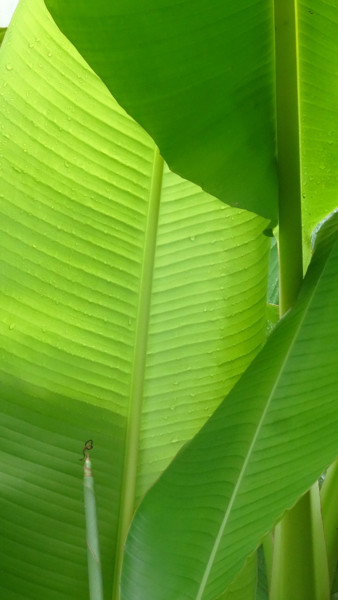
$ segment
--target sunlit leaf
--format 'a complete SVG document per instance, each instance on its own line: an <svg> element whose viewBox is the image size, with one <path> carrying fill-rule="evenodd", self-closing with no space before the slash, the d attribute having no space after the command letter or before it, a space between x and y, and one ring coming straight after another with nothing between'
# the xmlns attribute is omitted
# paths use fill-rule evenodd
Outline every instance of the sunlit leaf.
<svg viewBox="0 0 338 600"><path fill-rule="evenodd" d="M129 511L182 445L198 430L264 343L266 278L268 265L268 241L262 234L266 221L223 204L168 171L149 136L125 114L99 80L58 31L40 0L21 1L0 52L0 173L1 251L0 400L1 422L0 451L0 518L1 596L7 600L74 600L87 598L86 551L82 487L82 448L88 438L94 441L95 478L105 596L111 597L116 545L120 556L123 540L117 541L118 525L128 503Z"/></svg>

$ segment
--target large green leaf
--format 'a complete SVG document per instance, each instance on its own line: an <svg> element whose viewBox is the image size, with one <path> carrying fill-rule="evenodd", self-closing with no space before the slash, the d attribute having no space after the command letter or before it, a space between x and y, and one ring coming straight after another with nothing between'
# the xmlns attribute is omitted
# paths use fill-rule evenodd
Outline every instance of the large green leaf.
<svg viewBox="0 0 338 600"><path fill-rule="evenodd" d="M96 1L94 11L92 3L79 0L45 0L60 27L102 78L120 102L154 137L173 170L198 183L227 202L234 203L269 217L276 217L276 197L274 177L274 98L273 2L241 0L236 2L167 2L152 0L140 3L136 0ZM298 45L304 226L304 242L308 250L310 235L314 225L337 205L337 182L335 165L338 159L338 133L337 124L338 88L336 70L338 16L335 2L331 0L317 0L315 5L307 0L298 0L297 7L299 41Z"/></svg>
<svg viewBox="0 0 338 600"><path fill-rule="evenodd" d="M187 600L213 600L228 586L248 555L256 548L262 537L311 485L337 454L338 405L336 398L338 382L337 364L338 356L338 280L336 276L338 264L338 217L322 229L318 245L295 307L279 322L263 349L224 401L197 435L182 451L145 497L134 519L127 542L122 582L122 599L167 600L178 597Z"/></svg>
<svg viewBox="0 0 338 600"><path fill-rule="evenodd" d="M135 502L173 457L176 451L196 432L231 387L264 342L266 280L268 268L268 240L261 234L267 222L246 212L229 208L168 171L148 135L121 110L103 85L59 33L40 0L23 0L19 5L0 52L0 98L1 324L0 409L2 414L0 445L1 595L7 599L87 599L86 552L82 492L81 450L88 437L94 440L92 459L95 476L105 594L110 598L116 553L118 522L127 525Z"/></svg>
<svg viewBox="0 0 338 600"><path fill-rule="evenodd" d="M211 3L200 0L182 2L157 0L142 2L127 0L84 2L80 0L46 0L47 5L57 23L107 85L120 103L153 137L172 170L202 186L202 188L231 204L249 209L275 221L277 216L277 199L274 122L274 94L273 3L265 0L239 0L235 3L215 0Z"/></svg>

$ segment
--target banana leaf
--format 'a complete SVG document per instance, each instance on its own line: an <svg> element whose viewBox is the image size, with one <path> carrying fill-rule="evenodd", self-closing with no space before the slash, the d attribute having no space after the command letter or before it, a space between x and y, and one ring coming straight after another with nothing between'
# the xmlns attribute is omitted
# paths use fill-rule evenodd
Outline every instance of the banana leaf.
<svg viewBox="0 0 338 600"><path fill-rule="evenodd" d="M128 538L122 575L122 600L129 598L167 600L176 597L198 600L213 600L226 590L250 554L256 549L265 533L269 531L311 486L337 455L338 404L336 400L338 347L338 281L336 276L338 263L338 214L321 228L314 254L296 305L277 325L262 350L216 411L190 443L185 446L143 500L133 521ZM311 598L313 582L301 582ZM325 573L318 573L324 584Z"/></svg>
<svg viewBox="0 0 338 600"><path fill-rule="evenodd" d="M275 151L275 67L273 3L266 0L239 0L235 3L218 0L208 4L203 0L180 2L157 0L148 0L141 5L137 0L125 0L86 2L79 0L46 0L46 4L57 23L107 85L119 102L154 138L172 169L228 203L252 210L275 221L277 214L277 185ZM337 206L337 189L336 166L338 158L338 90L336 62L338 47L336 4L329 0L318 0L313 6L305 0L297 1L298 62L303 210L303 234L307 263L310 256L310 235L315 225ZM286 66L281 65L281 73L285 72Z"/></svg>
<svg viewBox="0 0 338 600"><path fill-rule="evenodd" d="M1 284L0 365L0 517L1 595L9 600L56 600L88 598L84 509L82 495L82 451L85 440L92 439L104 591L105 597L111 597L114 573L119 567L126 530L137 502L181 447L197 432L264 343L269 244L262 232L268 223L260 217L226 206L168 170L152 140L116 103L103 84L56 28L41 0L25 0L19 5L2 46L0 56L0 206Z"/></svg>
<svg viewBox="0 0 338 600"><path fill-rule="evenodd" d="M182 2L169 2L161 0L148 0L141 3L131 0L118 0L112 3L105 0L98 0L95 4L78 0L46 0L46 4L56 22L106 84L120 103L154 138L171 169L226 202L258 213L276 223L277 217L277 179L275 153L274 52L273 3L266 1L239 0L235 3L215 0L210 4L202 0Z"/></svg>

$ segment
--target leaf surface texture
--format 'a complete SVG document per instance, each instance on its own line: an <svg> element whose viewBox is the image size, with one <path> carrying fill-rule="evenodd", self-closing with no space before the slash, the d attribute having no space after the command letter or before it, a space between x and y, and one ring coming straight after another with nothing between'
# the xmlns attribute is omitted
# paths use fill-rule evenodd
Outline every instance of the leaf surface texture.
<svg viewBox="0 0 338 600"><path fill-rule="evenodd" d="M122 599L168 600L176 596L188 600L212 600L225 590L244 563L245 558L256 549L264 535L314 482L337 455L338 406L336 402L338 345L338 320L337 316L338 288L337 272L338 256L338 228L336 218L324 227L296 305L277 325L262 350L220 406L196 436L179 454L145 497L137 512L128 537L122 583Z"/></svg>
<svg viewBox="0 0 338 600"><path fill-rule="evenodd" d="M55 26L40 0L21 1L1 48L0 106L1 318L0 334L1 372L0 506L2 575L0 586L3 598L16 599L73 600L87 598L86 552L82 491L82 450L86 439L94 439L92 458L97 499L105 595L111 595L118 526L127 499L131 507L172 459L176 451L199 429L257 352L264 341L266 279L268 267L268 243L262 233L267 221L227 207L167 170L150 137L128 117ZM126 487L125 472L132 474Z"/></svg>

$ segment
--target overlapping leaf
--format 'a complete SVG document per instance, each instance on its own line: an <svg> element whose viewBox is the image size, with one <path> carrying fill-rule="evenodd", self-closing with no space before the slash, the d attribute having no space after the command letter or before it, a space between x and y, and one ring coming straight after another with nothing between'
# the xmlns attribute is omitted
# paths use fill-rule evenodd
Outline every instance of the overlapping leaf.
<svg viewBox="0 0 338 600"><path fill-rule="evenodd" d="M256 548L262 537L311 485L337 454L338 405L336 400L338 347L338 281L336 276L338 261L338 221L335 214L334 220L324 227L296 306L280 321L263 349L221 405L198 434L181 452L144 499L134 519L127 543L122 582L122 599L168 600L176 596L188 600L213 600L228 586L248 555Z"/></svg>
<svg viewBox="0 0 338 600"><path fill-rule="evenodd" d="M208 5L204 1L179 3L148 0L141 5L135 0L116 0L113 4L102 0L95 3L95 11L90 3L77 0L46 0L47 5L59 25L106 83L120 102L154 137L172 168L226 201L274 218L277 211L274 159L274 26L271 2L240 0L235 3L218 1ZM338 16L335 3L329 0L318 0L314 5L305 0L300 0L297 7L299 42L299 60L304 243L309 250L310 233L317 222L337 206L337 182L335 166L338 158L337 100L338 90L336 70Z"/></svg>
<svg viewBox="0 0 338 600"><path fill-rule="evenodd" d="M203 0L167 3L162 0L150 0L140 3L132 0L96 1L94 11L92 3L78 0L46 0L46 5L65 34L76 46L88 62L108 86L121 105L152 135L172 170L202 186L206 190L228 203L248 209L276 221L277 215L277 198L274 121L274 49L273 4L266 1L239 0L235 3L218 0L208 3Z"/></svg>
<svg viewBox="0 0 338 600"><path fill-rule="evenodd" d="M105 88L56 29L40 0L24 0L19 7L1 49L0 105L1 317L1 434L0 445L1 595L9 599L81 599L87 598L86 556L80 459L84 442L90 437L95 441L92 456L97 496L105 593L111 594L118 523L127 501L132 505L186 441L197 431L264 342L265 300L268 253L268 242L262 234L266 221L225 206L167 170L148 135L119 108ZM127 464L132 486L122 484Z"/></svg>

